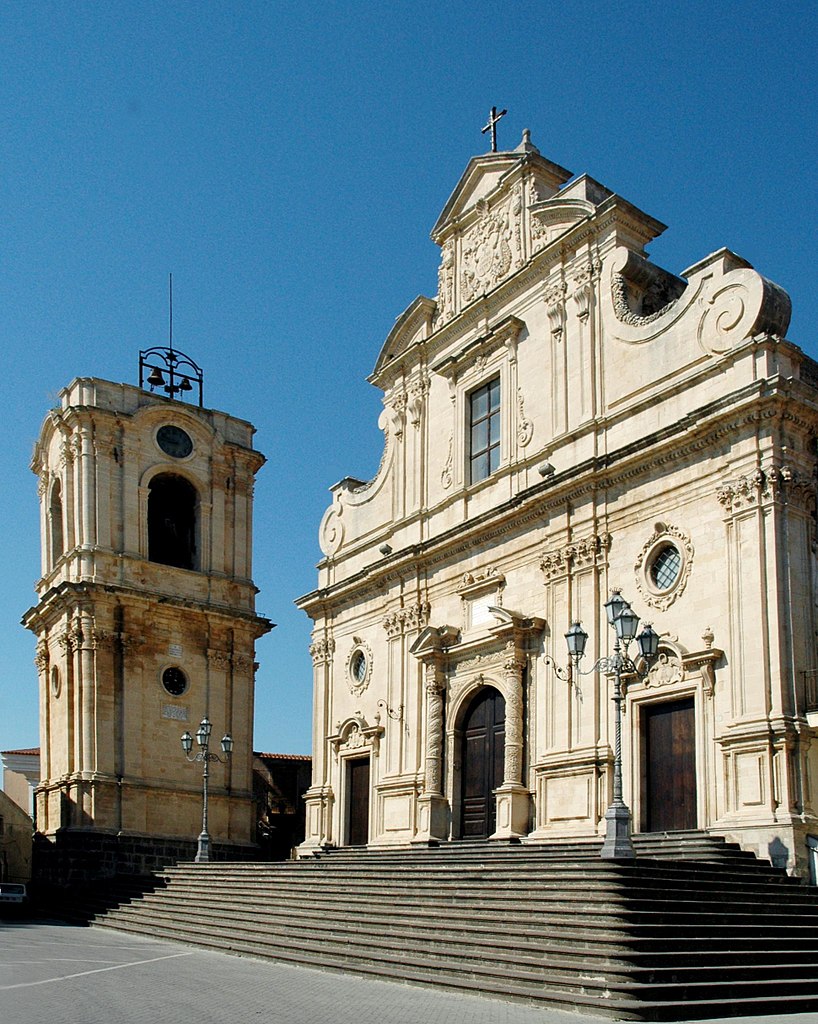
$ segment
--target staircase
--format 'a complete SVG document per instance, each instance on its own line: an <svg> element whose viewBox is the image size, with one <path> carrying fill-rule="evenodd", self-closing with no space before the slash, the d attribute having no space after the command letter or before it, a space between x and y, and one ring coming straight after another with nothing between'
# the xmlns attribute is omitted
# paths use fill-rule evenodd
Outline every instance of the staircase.
<svg viewBox="0 0 818 1024"><path fill-rule="evenodd" d="M149 892L132 881L130 890L98 890L83 903L84 917L91 923L288 963L480 993L623 1019L669 1020L818 1010L818 894L723 840L692 836L637 837L637 860L630 864L600 860L598 844L508 845L465 843L418 850L338 850L301 862L181 864L152 879Z"/></svg>

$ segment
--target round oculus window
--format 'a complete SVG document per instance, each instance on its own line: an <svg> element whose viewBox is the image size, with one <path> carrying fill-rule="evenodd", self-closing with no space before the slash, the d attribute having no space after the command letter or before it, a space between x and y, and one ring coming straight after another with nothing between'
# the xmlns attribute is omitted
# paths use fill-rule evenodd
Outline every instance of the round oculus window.
<svg viewBox="0 0 818 1024"><path fill-rule="evenodd" d="M178 667L173 666L164 670L162 677L162 683L163 687L168 694L175 697L181 696L187 690L188 682L185 673Z"/></svg>
<svg viewBox="0 0 818 1024"><path fill-rule="evenodd" d="M51 686L54 697L59 697L61 690L61 679L59 669L57 666L52 666L51 671Z"/></svg>
<svg viewBox="0 0 818 1024"><path fill-rule="evenodd" d="M159 446L164 453L174 458L184 458L191 454L194 445L191 438L186 431L175 425L169 424L161 426L157 432L156 439Z"/></svg>
<svg viewBox="0 0 818 1024"><path fill-rule="evenodd" d="M680 575L682 563L681 553L674 545L668 544L659 549L649 566L649 578L652 584L659 590L663 591L668 590L676 584Z"/></svg>
<svg viewBox="0 0 818 1024"><path fill-rule="evenodd" d="M350 664L350 671L354 682L360 684L364 682L366 678L368 668L366 654L360 649L353 654Z"/></svg>

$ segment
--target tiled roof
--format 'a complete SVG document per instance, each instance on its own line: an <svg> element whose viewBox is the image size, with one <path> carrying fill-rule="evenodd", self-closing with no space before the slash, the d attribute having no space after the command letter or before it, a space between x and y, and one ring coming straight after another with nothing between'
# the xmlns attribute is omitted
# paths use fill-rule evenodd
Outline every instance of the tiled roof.
<svg viewBox="0 0 818 1024"><path fill-rule="evenodd" d="M280 760L307 761L312 761L311 755L295 754L266 753L254 751L254 757Z"/></svg>
<svg viewBox="0 0 818 1024"><path fill-rule="evenodd" d="M21 749L0 751L0 754L5 755L32 756L40 756L40 749L38 746L37 748Z"/></svg>

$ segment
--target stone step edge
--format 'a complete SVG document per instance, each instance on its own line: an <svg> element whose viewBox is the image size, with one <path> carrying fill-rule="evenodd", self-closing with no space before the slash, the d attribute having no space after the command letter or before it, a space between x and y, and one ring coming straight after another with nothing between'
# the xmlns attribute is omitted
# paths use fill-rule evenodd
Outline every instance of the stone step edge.
<svg viewBox="0 0 818 1024"><path fill-rule="evenodd" d="M691 905L678 909L679 901L649 901L664 904L653 908L642 907L626 900L589 903L583 900L543 900L532 896L523 901L510 895L486 894L474 905L461 894L428 899L400 901L393 893L375 892L361 895L362 899L350 900L346 890L322 893L277 893L273 896L294 909L306 905L310 907L329 907L352 904L359 908L374 905L381 906L386 896L393 907L448 911L454 906L460 907L462 913L478 913L486 916L497 910L511 909L517 913L534 914L557 918L589 912L600 918L625 917L629 926L652 926L660 924L687 925L692 918L699 923L705 915L708 926L737 926L756 921L775 927L793 924L793 916L799 920L793 926L801 928L809 926L802 920L818 915L818 907L799 908L798 914L786 907L769 906L762 909L748 900L735 909L735 904L725 904L726 910L700 906L702 901L686 901ZM247 903L251 909L260 903L259 893L231 894L229 899L214 897L211 890L205 888L202 893L165 891L145 895L140 901L155 903L173 899L196 903L206 900L243 906Z"/></svg>
<svg viewBox="0 0 818 1024"><path fill-rule="evenodd" d="M670 905L715 907L752 906L761 913L769 909L784 908L789 912L818 912L818 900L808 897L800 900L797 894L764 892L755 894L744 891L733 893L715 893L653 889L632 892L613 890L557 887L551 888L510 885L438 886L419 887L407 885L393 886L359 886L353 890L348 886L333 882L318 886L285 884L272 886L262 886L238 882L217 882L209 884L206 880L186 882L175 880L164 887L142 891L127 891L121 894L124 898L155 897L169 893L187 894L194 899L208 894L218 899L257 900L264 898L302 897L317 898L355 892L368 900L381 902L384 898L417 899L475 900L513 898L515 902L536 906L568 902L593 906L604 904L637 909L651 905ZM115 891L98 893L101 898L121 895Z"/></svg>
<svg viewBox="0 0 818 1024"><path fill-rule="evenodd" d="M436 956L476 959L487 951L491 951L493 960L528 964L537 968L576 972L586 963L589 970L605 971L607 975L626 976L651 973L682 973L692 978L675 980L673 984L710 983L707 974L728 974L734 977L735 973L758 969L767 972L810 971L809 980L815 980L818 975L818 945L808 962L789 962L778 949L767 952L763 964L740 962L741 952L736 952L736 962L712 964L710 951L701 951L700 957L705 963L680 963L673 952L662 954L675 962L666 965L654 962L648 952L634 954L623 947L620 955L614 956L609 952L597 955L593 949L529 944L509 951L499 948L490 936L472 941L458 940L457 950L450 953L451 937L440 938L380 929L375 937L331 924L324 928L299 929L299 935L312 941L336 944L348 944L350 938L356 939L355 945L360 948L379 947L384 939L393 938L401 942L401 948L421 952L432 947L444 947ZM242 937L249 942L255 935L268 936L270 928L246 927L230 930L229 934ZM209 917L191 922L209 931L213 930ZM275 940L283 940L284 934L276 931ZM155 914L145 922L157 921ZM160 927L167 919L159 916ZM291 941L296 935L286 935ZM113 916L112 921L123 920ZM703 973L705 977L692 977Z"/></svg>
<svg viewBox="0 0 818 1024"><path fill-rule="evenodd" d="M771 1002L774 996L759 993L751 996L734 996L735 984L712 982L708 987L725 988L725 998L666 1000L645 997L648 992L664 991L669 994L685 985L645 985L641 983L628 983L614 987L624 989L624 993L618 997L604 997L602 1004L620 1014L619 1010L655 1007L660 1010L672 1004L689 1008L694 1004L725 1007L741 1002L749 1007L761 1000ZM472 987L484 992L480 979L447 974L443 976L434 968L431 973L425 965L408 965L401 960L386 969L359 961L339 962L333 958L334 964L326 963L326 957L322 967L335 967L353 973L376 973L394 977L394 966L400 966L402 980L413 980L440 986L455 982L457 987ZM571 1002L591 1005L587 988L595 986L595 979L581 978L581 992L567 991L559 986L545 985L539 978L531 979L539 990L520 985L520 977L516 978L517 984L509 985L507 976L494 978L495 990L508 994L509 988L514 988L525 998L553 1004L568 997ZM251 955L267 959L292 959L291 950L286 949L274 958L260 954L253 945L232 942L229 947L237 952L246 951ZM802 995L801 999L813 1000L818 1006L818 983L814 978L809 980L816 988L816 994ZM744 984L760 988L776 982L748 982ZM785 996L785 1005L790 1005L797 994ZM211 936L206 935L202 944L212 945ZM607 992L612 988L602 980L601 984ZM306 965L307 961L302 958L297 961ZM490 976L488 972L472 972Z"/></svg>

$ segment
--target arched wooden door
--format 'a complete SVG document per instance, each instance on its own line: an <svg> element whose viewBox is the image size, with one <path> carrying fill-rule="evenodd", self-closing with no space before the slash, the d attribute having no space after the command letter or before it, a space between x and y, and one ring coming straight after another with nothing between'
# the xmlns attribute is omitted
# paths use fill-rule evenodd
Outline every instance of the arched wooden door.
<svg viewBox="0 0 818 1024"><path fill-rule="evenodd" d="M462 838L486 838L496 831L496 802L492 791L502 785L504 776L505 700L500 692L487 686L477 694L466 711L461 734L461 825L460 834Z"/></svg>

